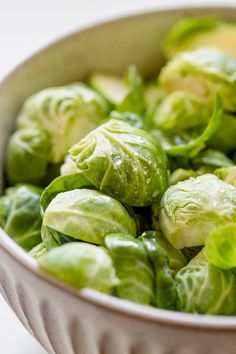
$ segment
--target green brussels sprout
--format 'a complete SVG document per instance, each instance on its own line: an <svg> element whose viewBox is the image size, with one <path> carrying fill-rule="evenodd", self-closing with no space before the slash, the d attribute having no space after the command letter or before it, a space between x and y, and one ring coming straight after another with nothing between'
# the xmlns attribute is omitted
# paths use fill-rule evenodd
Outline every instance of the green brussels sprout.
<svg viewBox="0 0 236 354"><path fill-rule="evenodd" d="M231 270L223 270L203 261L188 265L180 270L175 279L177 290L177 299L176 306L178 311L214 315L236 315L236 278Z"/></svg>
<svg viewBox="0 0 236 354"><path fill-rule="evenodd" d="M77 289L90 288L106 293L112 293L114 286L118 284L118 280L115 273L111 258L104 249L90 244L72 242L51 250L39 258L38 261L40 268L51 275Z"/></svg>
<svg viewBox="0 0 236 354"><path fill-rule="evenodd" d="M159 106L158 106L154 116L154 124L160 129L177 133L186 130L194 128L201 126L206 125L208 121L211 114L211 109L201 100L197 97L182 91L176 91L165 97Z"/></svg>
<svg viewBox="0 0 236 354"><path fill-rule="evenodd" d="M236 188L218 178L214 175L210 174L206 174L195 178L190 178L173 186L169 187L163 196L161 201L160 222L161 230L165 236L173 246L180 249L186 247L202 246L211 232L219 225L236 221Z"/></svg>
<svg viewBox="0 0 236 354"><path fill-rule="evenodd" d="M51 163L58 163L62 161L67 153L68 149L75 143L85 136L89 132L101 123L108 111L107 104L101 95L82 84L72 84L65 86L45 89L35 94L26 100L17 118L18 128L35 128L45 131L48 135L51 148L48 158Z"/></svg>
<svg viewBox="0 0 236 354"><path fill-rule="evenodd" d="M180 90L198 96L204 101L210 104L213 104L216 90L223 99L224 109L232 112L236 112L236 98L234 93L236 88L236 80L234 79L236 76L236 59L235 59L220 51L218 49L200 49L190 52L185 52L177 54L161 71L159 78L160 83L167 92L171 92Z"/></svg>
<svg viewBox="0 0 236 354"><path fill-rule="evenodd" d="M225 269L236 268L236 223L230 223L225 225L220 226L211 233L206 242L205 249L204 253L207 260L212 264L220 268Z"/></svg>
<svg viewBox="0 0 236 354"><path fill-rule="evenodd" d="M27 129L21 129L17 131L11 136L7 147L6 158L6 171L9 182L12 184L20 183L20 182L36 184L42 184L47 174L48 162L48 155L50 150L50 146L48 136L46 133L38 129L29 128Z"/></svg>
<svg viewBox="0 0 236 354"><path fill-rule="evenodd" d="M196 134L200 128L202 130L207 125L211 115L211 110L209 106L197 97L188 93L179 91L176 91L165 97L165 98L157 108L153 117L153 122L154 126L170 134L174 137L179 136L184 138L187 132L191 135ZM233 151L236 147L236 120L234 116L229 114L224 113L220 124L218 128L207 141L208 146L228 152Z"/></svg>
<svg viewBox="0 0 236 354"><path fill-rule="evenodd" d="M41 188L30 185L16 185L18 186L7 188L5 191L5 195L0 198L0 225L9 236L23 248L27 251L30 250L42 241L41 236L41 226L42 220L40 212L40 196L42 192Z"/></svg>
<svg viewBox="0 0 236 354"><path fill-rule="evenodd" d="M94 189L94 187L84 176L81 172L76 172L78 173L69 174L64 176L60 176L54 179L44 190L41 197L40 202L41 207L43 214L46 209L51 201L53 200L56 195L63 192L70 191L76 189L86 188L89 189Z"/></svg>
<svg viewBox="0 0 236 354"><path fill-rule="evenodd" d="M175 309L176 297L176 288L175 283L170 266L167 253L165 251L155 238L151 237L145 237L139 237L145 248L148 255L150 261L154 269L155 273L155 305L160 308L167 309Z"/></svg>
<svg viewBox="0 0 236 354"><path fill-rule="evenodd" d="M72 147L69 152L75 162L84 175L96 188L109 195L131 206L146 206L151 205L153 201L159 198L163 193L167 186L167 165L166 156L161 147L149 133L140 129L135 128L124 122L113 119L100 126L89 134L77 144Z"/></svg>
<svg viewBox="0 0 236 354"><path fill-rule="evenodd" d="M151 240L158 245L158 247L162 248L165 253L166 254L168 259L169 265L174 275L183 267L187 264L187 262L184 256L181 251L172 246L160 231L154 230L148 230L150 231L146 231L139 237L140 241L141 239L145 240L147 239Z"/></svg>
<svg viewBox="0 0 236 354"><path fill-rule="evenodd" d="M211 139L215 134L219 128L222 121L223 115L223 110L222 101L219 95L216 95L215 107L211 117L207 125L202 133L196 137L192 138L191 133L188 138L188 142L183 144L182 141L179 145L175 145L167 147L166 151L169 155L176 156L194 156L205 147L207 141Z"/></svg>
<svg viewBox="0 0 236 354"><path fill-rule="evenodd" d="M115 107L116 111L121 112L132 112L138 114L142 114L145 108L145 101L144 96L143 81L141 76L134 65L131 65L125 74L123 79L119 77L114 75L110 75L102 73L95 73L90 77L89 82L92 87L99 92Z"/></svg>
<svg viewBox="0 0 236 354"><path fill-rule="evenodd" d="M236 187L236 167L234 164L234 166L223 168L216 169L214 172L215 175L222 180Z"/></svg>
<svg viewBox="0 0 236 354"><path fill-rule="evenodd" d="M77 173L79 169L78 168L75 162L72 160L70 155L67 155L65 158L64 162L61 166L60 171L60 175L67 175Z"/></svg>
<svg viewBox="0 0 236 354"><path fill-rule="evenodd" d="M29 253L30 256L32 257L36 260L37 260L45 254L48 252L46 251L48 251L43 242L41 242L41 243L34 247Z"/></svg>
<svg viewBox="0 0 236 354"><path fill-rule="evenodd" d="M43 234L45 231L45 227L52 230L54 237L58 243L68 242L68 240L78 240L98 244L104 244L104 237L108 234L122 232L136 236L136 223L125 207L116 200L97 191L88 189L75 189L69 191L57 194L55 198L50 203L44 213L43 222Z"/></svg>
<svg viewBox="0 0 236 354"><path fill-rule="evenodd" d="M118 297L132 301L136 303L148 305L155 302L155 284L154 273L144 246L142 242L127 234L120 233L118 234L110 234L105 237L105 244L110 254L118 277L120 281L116 288L115 293Z"/></svg>
<svg viewBox="0 0 236 354"><path fill-rule="evenodd" d="M235 23L229 23L223 22L213 17L190 17L177 22L168 34L164 42L164 52L167 58L171 59L177 52L207 47L214 47L220 49L225 52L234 57L236 57L235 44L236 27Z"/></svg>

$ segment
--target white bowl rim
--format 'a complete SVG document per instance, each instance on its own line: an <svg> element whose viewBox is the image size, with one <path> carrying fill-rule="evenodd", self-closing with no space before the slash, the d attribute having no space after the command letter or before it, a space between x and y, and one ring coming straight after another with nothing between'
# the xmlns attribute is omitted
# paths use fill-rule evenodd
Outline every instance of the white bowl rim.
<svg viewBox="0 0 236 354"><path fill-rule="evenodd" d="M128 317L132 317L142 321L153 322L170 327L180 327L202 331L206 329L211 331L230 332L235 332L236 328L236 316L215 316L192 314L160 309L150 306L139 305L110 295L107 295L91 289L84 289L80 291L75 290L63 283L46 274L38 268L37 262L33 259L6 234L0 226L0 247L21 266L31 273L36 277L72 297L77 298L94 305ZM117 22L129 21L138 17L154 15L157 13L171 12L175 12L179 10L184 10L186 14L195 10L202 10L213 9L219 11L236 10L236 4L231 2L226 2L224 6L206 2L202 4L194 0L190 7L189 2L183 2L180 4L163 3L156 6L148 7L146 11L140 10L132 11L125 15L111 17L107 20L97 21L81 27L68 33L49 43L41 49L35 52L17 65L0 80L0 95L2 87L10 80L14 79L14 75L29 64L28 63L47 51L47 50L57 46L69 38L85 32L95 30L104 26Z"/></svg>

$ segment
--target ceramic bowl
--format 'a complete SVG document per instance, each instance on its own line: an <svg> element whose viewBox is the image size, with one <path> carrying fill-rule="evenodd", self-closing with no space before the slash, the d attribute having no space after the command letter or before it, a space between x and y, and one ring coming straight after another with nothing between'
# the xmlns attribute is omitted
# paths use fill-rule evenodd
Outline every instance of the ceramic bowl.
<svg viewBox="0 0 236 354"><path fill-rule="evenodd" d="M0 291L23 324L50 354L205 354L236 354L236 318L193 315L162 310L150 307L138 305L87 289L80 292L71 289L42 273L32 259L22 250L1 230L0 235ZM78 80L83 80L89 71L102 70L122 73L130 63L135 63L145 77L153 76L157 73L163 62L161 51L161 41L172 24L184 16L213 15L236 20L236 7L211 7L207 6L192 8L181 7L168 9L163 7L150 12L137 14L94 26L71 34L36 54L14 70L0 85L0 183L3 187L3 173L5 149L8 138L14 127L14 120L17 112L24 99L33 93L45 87L64 84Z"/></svg>

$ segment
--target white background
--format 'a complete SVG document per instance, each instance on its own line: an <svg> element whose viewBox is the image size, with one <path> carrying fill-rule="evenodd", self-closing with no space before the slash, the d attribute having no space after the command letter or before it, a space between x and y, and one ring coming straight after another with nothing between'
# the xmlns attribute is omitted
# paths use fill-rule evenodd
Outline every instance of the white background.
<svg viewBox="0 0 236 354"><path fill-rule="evenodd" d="M206 3L206 0L200 0L196 1L190 0L174 0L170 1L164 0L0 0L0 77L4 76L8 71L20 61L39 48L63 34L68 33L85 25L115 16L163 5L169 3L177 4L182 3L187 3L192 5L195 3ZM0 295L0 354L47 354L25 330L18 321L16 317L8 307ZM226 1L214 0L214 4L224 5ZM236 4L236 1L232 0L227 2Z"/></svg>

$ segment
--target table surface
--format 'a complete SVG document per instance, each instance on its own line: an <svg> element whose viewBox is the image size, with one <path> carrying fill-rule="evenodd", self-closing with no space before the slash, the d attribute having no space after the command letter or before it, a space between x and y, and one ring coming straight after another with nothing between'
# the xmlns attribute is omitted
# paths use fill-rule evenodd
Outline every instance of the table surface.
<svg viewBox="0 0 236 354"><path fill-rule="evenodd" d="M187 3L193 5L193 0L174 0L170 1L164 0L121 0L117 1L103 0L21 0L10 0L6 1L0 0L0 77L2 77L18 63L30 54L61 35L72 31L90 23L126 13L134 12L137 10L148 9L164 3ZM30 336L17 319L15 315L0 295L0 352L3 354L46 354L39 344ZM216 4L223 5L223 1L211 0ZM236 5L236 0L226 1L226 2ZM205 0L199 0L194 3L205 3Z"/></svg>

